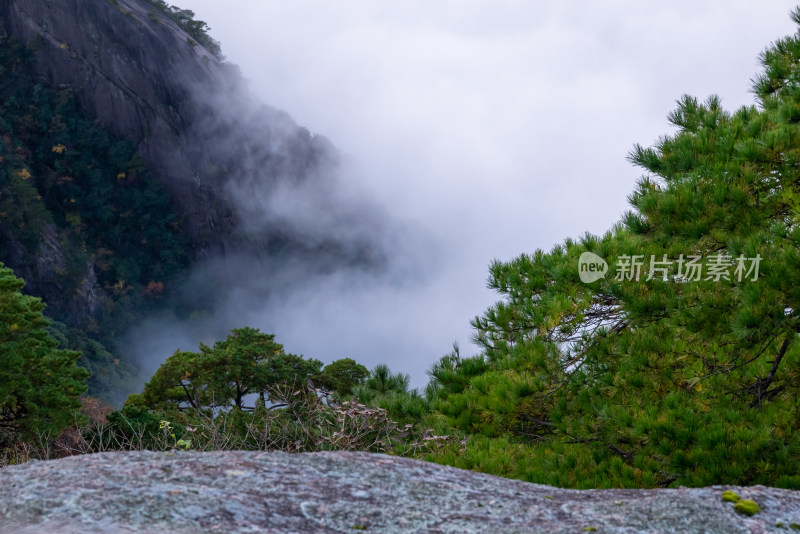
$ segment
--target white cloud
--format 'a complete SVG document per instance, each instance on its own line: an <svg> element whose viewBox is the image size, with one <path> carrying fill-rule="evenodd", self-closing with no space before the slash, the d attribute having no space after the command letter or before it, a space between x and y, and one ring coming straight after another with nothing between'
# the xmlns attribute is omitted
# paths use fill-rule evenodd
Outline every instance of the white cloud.
<svg viewBox="0 0 800 534"><path fill-rule="evenodd" d="M332 279L301 289L279 313L268 305L247 312L252 325L276 333L288 350L327 360L347 355L371 366L384 360L394 369L412 374L416 387L425 384L425 370L457 340L466 348L470 333L468 322L495 299L484 287L489 261L552 245L584 231L603 232L627 209L626 198L639 174L624 158L635 141L647 145L669 130L665 117L681 94L720 94L727 108L752 103L748 81L758 71L757 56L770 42L795 30L788 16L792 2L703 1L635 2L419 1L396 3L358 1L176 0L208 23L230 61L238 64L264 102L287 111L301 125L328 137L348 155L356 172L349 178L369 192L395 216L432 231L436 246L426 243L410 254L435 252L434 269L420 283L364 279L362 286L346 286L352 280Z"/></svg>

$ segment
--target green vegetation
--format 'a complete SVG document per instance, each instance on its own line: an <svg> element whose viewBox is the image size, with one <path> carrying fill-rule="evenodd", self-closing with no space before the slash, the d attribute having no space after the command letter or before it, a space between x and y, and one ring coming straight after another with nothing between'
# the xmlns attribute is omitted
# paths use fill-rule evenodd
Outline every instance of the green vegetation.
<svg viewBox="0 0 800 534"><path fill-rule="evenodd" d="M167 191L145 169L131 142L114 138L100 126L84 117L70 89L55 89L42 84L32 73L33 52L0 30L0 160L0 258L26 279L32 291L49 302L48 315L55 320L51 333L66 347L82 351L81 365L91 370L90 389L93 394L110 395L133 369L113 357L106 347L116 349L114 344L123 326L161 307L168 298L173 279L190 263L193 253ZM73 296L83 299L77 306Z"/></svg>
<svg viewBox="0 0 800 534"><path fill-rule="evenodd" d="M738 513L750 516L754 515L760 512L758 504L751 500L744 499L739 501L735 504L734 509Z"/></svg>
<svg viewBox="0 0 800 534"><path fill-rule="evenodd" d="M314 377L314 384L327 390L342 398L346 397L351 394L352 390L363 382L369 375L367 368L360 364L349 358L344 358L335 361L324 367L321 373Z"/></svg>
<svg viewBox="0 0 800 534"><path fill-rule="evenodd" d="M210 347L201 343L199 352L178 351L159 368L140 394L131 394L122 409L114 410L89 397L77 402L86 372L74 366L75 353L56 351L71 356L77 385L67 384L63 369L60 377L44 376L47 382L36 390L46 392L56 387L72 391L71 404L61 410L58 428L48 426L40 420L32 421L23 439L11 440L0 452L0 466L40 458L114 450L282 450L292 452L335 450L357 450L392 453L418 457L459 445L453 436L436 435L411 423L400 426L385 409L356 402L354 391L372 379L372 387L380 381L407 389L407 376L393 374L383 365L371 374L350 359L338 360L323 368L319 361L285 353L273 336L251 328L233 329L229 336ZM409 393L384 386L382 394L397 399ZM313 383L334 380L339 388L333 391ZM50 431L60 429L73 422L61 435Z"/></svg>
<svg viewBox="0 0 800 534"><path fill-rule="evenodd" d="M635 146L629 160L645 171L630 199L631 211L604 236L588 235L490 266L489 283L501 300L472 322L481 353L465 358L457 346L432 366L424 393L409 389L409 377L380 364L370 371L350 358L328 364L286 353L273 336L251 328L236 329L225 339L192 351L175 351L139 393L130 396L123 408L90 425L74 429L61 449L69 453L123 448L231 449L307 451L340 449L391 452L533 482L576 488L766 485L800 489L800 309L800 287L794 275L800 271L800 33L775 43L761 56L764 72L753 82L758 105L728 112L714 96L703 102L684 95L668 121L678 129L651 148ZM185 256L171 225L138 225L143 213L169 217L166 201L138 167L130 148L75 118L69 94L40 89L23 94L0 82L0 93L9 101L0 124L0 155L8 164L0 169L2 221L24 247L39 248L49 224L61 230L57 237L86 244L102 285L119 299L150 298L181 264ZM20 339L43 348L38 352L8 350L12 373L27 361L47 361L47 353L58 354L67 368L75 358L27 329ZM580 266L589 252L611 266L603 278L582 281ZM721 497L743 515L758 513L758 504L726 491ZM22 71L19 47L0 48L6 67ZM62 427L64 417L28 421L30 431ZM85 257L65 258L64 280L74 278ZM83 343L84 358L107 359L104 347ZM46 391L64 375L58 371L27 391ZM75 384L57 407L74 409ZM69 342L70 330L55 323L49 330ZM125 218L126 208L137 205L136 223ZM19 404L10 392L4 402L14 411ZM137 236L133 246L121 236ZM121 180L111 188L108 175ZM800 25L800 8L792 16Z"/></svg>
<svg viewBox="0 0 800 534"><path fill-rule="evenodd" d="M91 399L84 399L81 408L84 418L55 439L35 435L28 442L18 442L0 454L0 465L24 461L32 457L50 457L113 450L282 450L292 452L332 450L358 450L393 453L419 457L451 444L453 440L447 437L415 432L410 424L400 427L385 410L332 396L325 388L317 388L309 378L324 376L320 362L284 353L273 337L250 328L234 329L229 337L209 347L202 345L198 353L178 352L163 365L145 387L144 393L131 395L121 410L111 411ZM255 406L245 406L246 396L255 401ZM342 365L333 365L331 372L342 370ZM41 445L32 446L38 436Z"/></svg>
<svg viewBox="0 0 800 534"><path fill-rule="evenodd" d="M199 353L177 351L158 369L152 378L145 386L142 398L145 405L155 408L171 404L180 409L187 407L198 409L205 408L234 407L239 410L245 409L244 400L247 395L255 395L272 402L274 394L286 395L286 388L302 383L320 372L322 365L319 361L285 353L282 346L274 341L274 335L264 334L253 328L242 328L233 330L226 340L215 343L213 348L201 344Z"/></svg>
<svg viewBox="0 0 800 534"><path fill-rule="evenodd" d="M195 13L187 9L182 9L168 3L163 0L150 0L150 3L169 18L178 24L191 38L188 43L193 46L198 44L202 46L218 59L222 59L221 45L207 34L210 29L205 21L194 20ZM152 12L149 16L151 20L157 21L157 17Z"/></svg>
<svg viewBox="0 0 800 534"><path fill-rule="evenodd" d="M764 484L800 488L797 367L800 362L797 270L800 266L797 182L800 92L795 82L800 74L800 35L776 42L763 55L764 72L753 84L759 105L727 113L715 96L703 103L685 95L668 119L678 130L651 148L635 147L629 159L646 171L630 199L632 210L605 236L589 236L491 266L490 285L503 299L472 322L483 353L472 360L449 354L434 367L429 391L433 412L446 418L451 427L470 436L465 454L448 453L431 460L547 484L572 487L638 487ZM605 277L588 284L580 281L579 257L588 251L604 258L611 268ZM703 277L686 276L689 259L703 266ZM650 258L676 260L666 274ZM628 268L635 257L643 259L638 280ZM800 24L800 10L792 15Z"/></svg>
<svg viewBox="0 0 800 534"><path fill-rule="evenodd" d="M21 439L33 439L39 434L56 435L74 420L74 413L80 405L78 398L86 389L85 379L88 373L75 365L80 353L72 351L59 350L57 341L47 333L48 321L42 314L44 306L39 299L21 294L23 281L13 275L11 270L0 264L0 363L0 448Z"/></svg>
<svg viewBox="0 0 800 534"><path fill-rule="evenodd" d="M734 503L739 501L740 500L740 496L736 493L728 490L729 491L724 491L722 495L722 500L725 502L732 502Z"/></svg>

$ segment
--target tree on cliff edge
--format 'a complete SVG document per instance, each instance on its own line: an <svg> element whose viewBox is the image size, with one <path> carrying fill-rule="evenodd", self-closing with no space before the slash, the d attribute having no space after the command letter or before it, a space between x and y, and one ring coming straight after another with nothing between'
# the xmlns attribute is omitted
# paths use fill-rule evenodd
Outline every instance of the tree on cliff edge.
<svg viewBox="0 0 800 534"><path fill-rule="evenodd" d="M24 438L34 437L39 433L53 435L74 421L74 415L80 406L79 396L86 391L86 379L89 373L75 364L81 353L57 349L58 343L48 332L49 321L42 314L44 306L40 299L24 295L20 292L25 284L0 262L0 430L9 430Z"/></svg>
<svg viewBox="0 0 800 534"><path fill-rule="evenodd" d="M320 361L284 352L282 345L274 341L274 335L262 333L257 329L246 327L232 330L225 340L218 341L211 347L201 342L199 352L177 351L165 361L145 385L141 401L150 408L170 406L197 409L212 407L234 407L243 410L245 397L256 394L268 398L275 393L305 382L320 372L322 365Z"/></svg>

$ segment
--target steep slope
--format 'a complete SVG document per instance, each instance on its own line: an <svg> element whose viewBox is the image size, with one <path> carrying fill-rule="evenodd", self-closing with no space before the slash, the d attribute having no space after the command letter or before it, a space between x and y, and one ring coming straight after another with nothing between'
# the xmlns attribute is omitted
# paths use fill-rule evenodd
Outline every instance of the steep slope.
<svg viewBox="0 0 800 534"><path fill-rule="evenodd" d="M0 3L0 207L0 260L28 282L27 292L44 299L64 345L84 351L83 363L93 371L92 393L106 392L118 387L123 376L132 374L118 336L141 319L168 308L176 315L213 314L215 290L242 276L239 267L245 263L262 277L291 266L307 272L327 272L349 265L376 265L378 248L372 238L357 230L371 211L364 206L342 206L331 200L337 184L338 154L329 141L297 125L288 115L254 101L236 67L221 61L215 44L188 14L156 0L9 0ZM200 261L215 265L215 288L200 293L184 285Z"/></svg>
<svg viewBox="0 0 800 534"><path fill-rule="evenodd" d="M73 90L87 116L104 124L112 133L135 142L140 155L150 170L157 172L185 217L185 232L202 248L222 246L235 224L234 209L224 190L229 177L241 171L241 155L260 158L262 176L290 175L299 179L335 156L328 142L297 126L287 115L265 107L257 118L248 116L255 110L242 90L238 69L223 62L201 46L152 2L145 0L9 0L0 5L0 14L9 34L35 44L35 71L52 85ZM243 135L235 141L240 153L234 158L219 150L222 144L215 136L227 134L245 117L249 126L260 123L258 140ZM229 165L226 173L219 164Z"/></svg>

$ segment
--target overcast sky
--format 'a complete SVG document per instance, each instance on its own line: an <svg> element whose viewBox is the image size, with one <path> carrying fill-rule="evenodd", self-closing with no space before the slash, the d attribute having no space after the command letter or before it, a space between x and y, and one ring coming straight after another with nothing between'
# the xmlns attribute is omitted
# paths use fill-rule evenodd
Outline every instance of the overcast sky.
<svg viewBox="0 0 800 534"><path fill-rule="evenodd" d="M749 80L759 71L757 55L772 41L796 30L788 15L792 1L559 2L465 0L396 2L299 0L175 0L209 24L229 61L238 64L263 102L287 111L299 124L327 137L346 154L353 169L348 179L374 196L393 216L419 228L430 239L433 265L427 278L384 287L354 287L351 281L325 301L302 296L288 314L250 312L250 325L276 334L287 350L328 361L347 355L371 367L380 362L412 375L414 386L424 386L426 369L457 340L468 355L478 350L470 344L469 321L497 299L485 286L490 261L550 247L566 238L606 231L627 208L626 198L640 173L624 159L634 143L648 145L670 130L665 117L684 92L703 98L717 93L728 110L753 102Z"/></svg>

